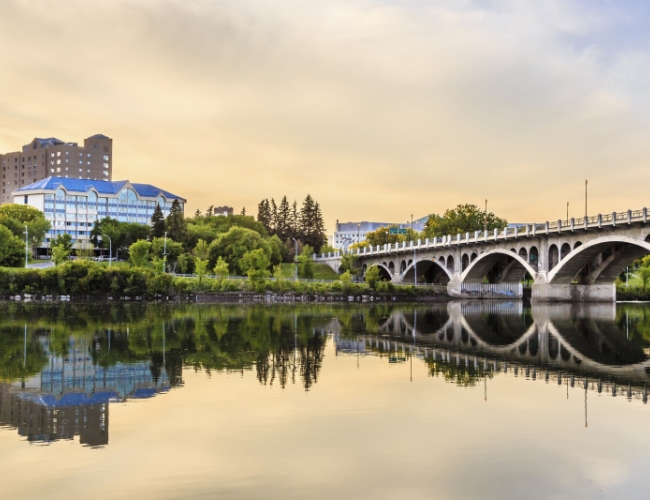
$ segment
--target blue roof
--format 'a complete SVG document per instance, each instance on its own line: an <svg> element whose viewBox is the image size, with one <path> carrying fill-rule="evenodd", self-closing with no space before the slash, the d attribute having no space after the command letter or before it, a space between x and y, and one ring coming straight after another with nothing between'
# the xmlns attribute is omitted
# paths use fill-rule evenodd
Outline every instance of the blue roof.
<svg viewBox="0 0 650 500"><path fill-rule="evenodd" d="M96 134L90 137L88 138L90 139L108 139L110 138L103 134Z"/></svg>
<svg viewBox="0 0 650 500"><path fill-rule="evenodd" d="M35 138L35 140L39 142L42 146L46 146L59 145L65 144L65 142L53 137L49 137L51 138Z"/></svg>
<svg viewBox="0 0 650 500"><path fill-rule="evenodd" d="M108 181L59 177L49 177L18 189L13 192L19 192L39 190L49 190L54 191L60 187L62 187L68 192L86 193L93 189L99 194L116 194L127 184L135 190L140 197L147 197L154 198L162 194L166 199L177 199L184 202L186 199L149 184L145 184L131 183L127 180L111 182L113 181Z"/></svg>

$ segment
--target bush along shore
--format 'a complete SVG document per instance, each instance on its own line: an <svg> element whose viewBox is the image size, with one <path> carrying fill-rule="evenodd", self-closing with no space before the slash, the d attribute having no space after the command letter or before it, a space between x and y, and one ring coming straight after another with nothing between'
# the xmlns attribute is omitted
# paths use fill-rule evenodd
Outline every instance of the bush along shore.
<svg viewBox="0 0 650 500"><path fill-rule="evenodd" d="M354 283L345 279L329 282L308 282L285 279L246 279L232 280L225 277L216 279L177 277L148 268L121 266L108 267L91 261L72 261L58 266L42 269L0 268L0 300L75 301L96 300L186 300L198 302L255 302L328 301L364 302L387 301L443 301L448 299L445 287L428 287L396 286L387 282L375 282L372 287L365 283Z"/></svg>

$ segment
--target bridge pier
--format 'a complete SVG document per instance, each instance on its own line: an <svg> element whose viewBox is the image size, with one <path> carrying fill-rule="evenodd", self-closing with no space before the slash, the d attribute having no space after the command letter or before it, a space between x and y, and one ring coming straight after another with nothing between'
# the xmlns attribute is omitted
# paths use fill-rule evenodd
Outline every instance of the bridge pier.
<svg viewBox="0 0 650 500"><path fill-rule="evenodd" d="M616 284L588 285L533 283L532 288L532 295L531 300L534 302L616 302Z"/></svg>

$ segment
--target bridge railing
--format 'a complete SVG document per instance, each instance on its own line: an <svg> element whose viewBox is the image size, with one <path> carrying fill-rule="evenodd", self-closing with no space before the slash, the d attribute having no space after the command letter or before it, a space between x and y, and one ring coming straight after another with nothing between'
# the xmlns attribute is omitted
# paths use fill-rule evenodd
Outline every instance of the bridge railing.
<svg viewBox="0 0 650 500"><path fill-rule="evenodd" d="M357 255L372 255L389 254L397 252L416 252L424 248L433 248L490 243L517 238L534 237L539 234L569 230L584 230L609 226L642 222L646 224L648 217L648 209L644 208L640 210L628 210L624 212L615 212L579 218L573 218L542 223L535 223L508 227L502 230L484 231L480 230L473 233L469 233L434 237L430 239L382 245L366 248L357 251ZM315 260L338 259L341 255L340 251L333 254L314 256Z"/></svg>

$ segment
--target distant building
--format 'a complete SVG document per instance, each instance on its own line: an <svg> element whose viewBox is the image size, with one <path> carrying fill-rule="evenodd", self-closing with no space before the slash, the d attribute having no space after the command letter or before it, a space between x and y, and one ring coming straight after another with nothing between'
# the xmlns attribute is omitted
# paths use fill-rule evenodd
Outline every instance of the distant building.
<svg viewBox="0 0 650 500"><path fill-rule="evenodd" d="M217 207L213 207L213 215L218 216L228 216L228 215L232 216L234 212L234 208L233 207L225 206L221 206Z"/></svg>
<svg viewBox="0 0 650 500"><path fill-rule="evenodd" d="M344 249L352 244L365 241L367 234L383 227L397 227L403 229L411 228L411 225L415 231L422 231L429 217L427 216L413 221L412 226L410 222L404 223L376 222L371 222L365 221L340 223L337 219L334 235L331 241L331 245L335 248L340 249Z"/></svg>
<svg viewBox="0 0 650 500"><path fill-rule="evenodd" d="M182 210L187 200L152 185L131 183L127 180L115 182L55 177L49 177L40 181L18 189L12 193L13 203L30 205L42 211L51 223L52 229L48 232L43 248L49 247L49 240L55 236L66 233L77 243L84 243L88 241L94 224L103 218L110 217L122 222L149 224L157 203L167 216L174 200L179 200Z"/></svg>
<svg viewBox="0 0 650 500"><path fill-rule="evenodd" d="M23 146L22 151L0 154L0 172L1 176L0 193L0 204L12 203L12 191L54 175L67 178L102 180L112 181L112 139L102 134L97 134L85 139L82 147L73 142L67 142L54 138L35 138L28 144Z"/></svg>

